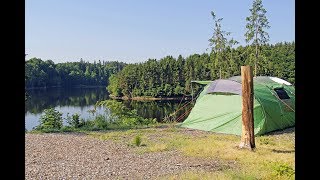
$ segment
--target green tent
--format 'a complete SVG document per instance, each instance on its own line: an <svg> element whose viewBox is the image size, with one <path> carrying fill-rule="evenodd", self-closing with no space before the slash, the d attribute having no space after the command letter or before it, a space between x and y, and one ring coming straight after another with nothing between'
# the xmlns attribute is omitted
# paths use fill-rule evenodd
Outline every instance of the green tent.
<svg viewBox="0 0 320 180"><path fill-rule="evenodd" d="M242 105L241 76L235 76L228 79L220 79L213 81L194 81L192 82L204 85L202 92L200 93L192 110L186 120L180 125L183 127L228 134L241 135L242 127ZM288 82L276 77L261 76L253 77L254 93L254 129L255 135L261 135L273 131L287 128L295 125L295 88Z"/></svg>

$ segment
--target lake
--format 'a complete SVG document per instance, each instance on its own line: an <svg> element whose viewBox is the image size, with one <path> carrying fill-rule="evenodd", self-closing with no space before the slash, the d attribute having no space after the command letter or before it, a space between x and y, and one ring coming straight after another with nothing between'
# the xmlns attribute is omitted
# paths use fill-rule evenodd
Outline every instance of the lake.
<svg viewBox="0 0 320 180"><path fill-rule="evenodd" d="M55 88L39 89L27 90L27 92L30 96L25 104L25 126L27 130L30 130L39 124L39 119L45 109L50 108L54 108L63 114L63 118L66 118L68 113L71 115L75 113L79 114L81 118L87 119L94 116L87 110L92 110L94 107L94 105L97 101L109 99L109 95L105 87L96 87L94 88ZM158 122L161 122L164 118L177 110L183 106L186 101L174 100L176 101L131 101L127 100L125 101L121 101L125 106L131 109L136 109L139 115L145 118L156 118ZM96 114L103 114L108 115L108 111L104 107L100 107L95 110L97 110ZM177 118L192 106L189 104L176 113ZM183 121L186 117L181 119ZM65 126L67 124L64 120Z"/></svg>

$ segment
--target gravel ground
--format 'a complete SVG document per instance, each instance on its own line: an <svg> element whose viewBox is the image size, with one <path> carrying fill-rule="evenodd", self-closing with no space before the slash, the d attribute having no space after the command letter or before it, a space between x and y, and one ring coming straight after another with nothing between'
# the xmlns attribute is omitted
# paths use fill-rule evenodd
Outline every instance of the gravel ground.
<svg viewBox="0 0 320 180"><path fill-rule="evenodd" d="M62 133L34 134L26 133L25 138L25 179L118 179L153 179L170 174L177 174L183 171L194 170L217 171L222 169L233 168L236 166L234 161L224 162L211 159L203 159L183 156L176 151L169 151L139 154L135 152L133 147L128 146L124 143L117 143L111 140L102 140L79 133ZM284 138L293 142L295 137L294 132L295 128L290 128L285 130L275 132L268 134ZM202 131L192 130L186 128L180 130L179 133L201 137L206 136L211 133ZM154 136L164 136L161 132L166 129L159 128L157 133L153 133L149 138L156 139Z"/></svg>
<svg viewBox="0 0 320 180"><path fill-rule="evenodd" d="M176 151L169 151L152 153L138 154L131 148L126 145L108 140L103 141L83 134L75 133L32 134L28 133L25 136L25 179L155 179L160 176L171 174L176 174L182 171L191 170L198 170L214 171L233 166L233 162L222 163L215 160L184 157Z"/></svg>

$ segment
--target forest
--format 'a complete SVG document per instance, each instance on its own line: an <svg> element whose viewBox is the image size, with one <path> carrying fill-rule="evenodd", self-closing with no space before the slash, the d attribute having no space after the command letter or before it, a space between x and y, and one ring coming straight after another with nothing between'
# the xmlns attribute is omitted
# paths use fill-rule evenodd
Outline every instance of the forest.
<svg viewBox="0 0 320 180"><path fill-rule="evenodd" d="M55 64L52 60L48 60L44 61L39 58L31 58L25 62L25 88L28 89L32 88L51 87L89 86L104 86L108 85L108 80L111 75L121 71L126 64L122 62L113 61L107 62L102 62L100 61L92 63L86 62L82 59L78 62L71 62L59 63Z"/></svg>
<svg viewBox="0 0 320 180"><path fill-rule="evenodd" d="M252 53L253 49L249 46L240 46L236 48L227 48L224 53L227 58L223 61L218 61L215 53L193 54L185 58L180 55L176 58L169 56L159 59L149 59L145 62L129 64L117 61L97 62L91 63L81 60L78 62L55 63L51 60L44 61L38 58L31 58L25 62L25 88L52 87L56 86L60 87L73 86L106 86L111 95L120 97L124 96L131 97L163 97L186 96L191 94L191 80L214 80L220 78L219 70L221 66L221 78L225 78L233 76L240 75L240 66L245 65L254 65L254 59ZM262 46L263 54L258 62L257 75L262 76L273 76L281 78L295 84L295 42L282 42L284 43L268 44ZM194 86L195 91L200 87Z"/></svg>
<svg viewBox="0 0 320 180"><path fill-rule="evenodd" d="M255 59L254 54L254 49L249 46L240 46L236 48L227 48L223 53L225 59L218 62L217 53L213 53L194 54L184 58L180 54L177 59L169 55L159 60L151 59L141 63L129 64L123 68L123 70L115 74L111 75L107 88L111 95L115 96L140 97L138 96L157 97L187 96L191 94L191 80L214 80L220 78L220 68L221 70L221 78L228 78L232 76L240 75L240 66L245 65L249 65L254 66ZM257 76L273 76L278 77L295 84L295 42L282 42L274 44L266 44L261 46L261 54L257 62ZM192 88L196 91L201 88L196 86Z"/></svg>

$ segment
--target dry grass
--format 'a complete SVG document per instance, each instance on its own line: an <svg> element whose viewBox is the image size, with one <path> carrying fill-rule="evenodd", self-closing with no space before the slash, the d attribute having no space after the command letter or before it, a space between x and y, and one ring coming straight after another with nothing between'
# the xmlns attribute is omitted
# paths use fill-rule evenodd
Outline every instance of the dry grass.
<svg viewBox="0 0 320 180"><path fill-rule="evenodd" d="M212 172L200 171L189 171L170 176L162 177L165 179L294 179L295 159L294 128L289 131L279 132L264 136L256 137L256 149L252 151L245 149L239 149L240 136L212 133L208 132L188 131L184 129L169 127L164 128L157 128L134 130L103 133L90 135L105 140L113 140L122 143L126 143L138 134L142 136L144 146L136 147L132 147L138 154L177 150L187 157L191 157L213 159L217 159L226 162L234 162L237 164L236 168Z"/></svg>
<svg viewBox="0 0 320 180"><path fill-rule="evenodd" d="M178 149L187 156L204 157L209 157L229 161L233 160L240 163L240 167L234 175L242 173L245 176L252 176L261 179L274 179L278 178L283 179L295 179L292 175L294 172L294 144L282 137L270 136L268 138L270 142L266 143L265 137L257 137L255 142L264 142L262 143L257 143L257 148L253 151L238 148L240 140L237 136L213 134L210 136L196 140L188 140L186 144Z"/></svg>
<svg viewBox="0 0 320 180"><path fill-rule="evenodd" d="M165 176L158 179L163 180L210 180L214 179L225 180L232 179L232 176L228 174L224 173L220 171L213 172L199 171L195 172L191 171L187 171L179 174L169 176Z"/></svg>

